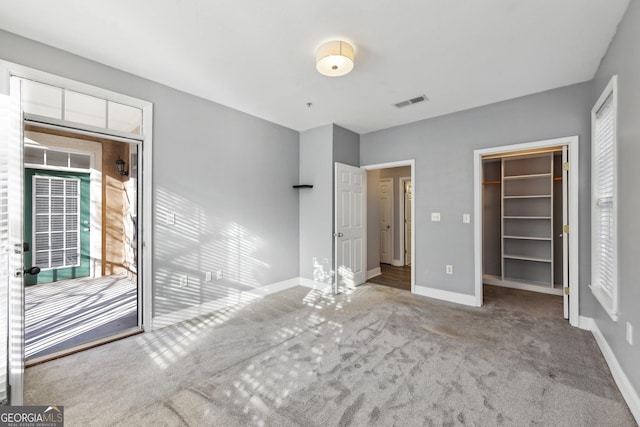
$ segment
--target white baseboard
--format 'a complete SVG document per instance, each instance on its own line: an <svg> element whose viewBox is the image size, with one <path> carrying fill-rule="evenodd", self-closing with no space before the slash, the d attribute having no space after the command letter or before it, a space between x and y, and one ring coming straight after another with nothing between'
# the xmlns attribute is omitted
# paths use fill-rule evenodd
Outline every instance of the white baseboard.
<svg viewBox="0 0 640 427"><path fill-rule="evenodd" d="M237 291L237 293L218 300L211 301L174 312L157 316L152 319L152 330L157 329L181 322L205 314L211 313L215 311L231 307L241 307L249 303L268 295L300 285L302 278L293 278L287 280L256 288L249 291Z"/></svg>
<svg viewBox="0 0 640 427"><path fill-rule="evenodd" d="M591 331L609 367L614 379L624 398L637 423L640 424L640 396L633 386L620 365L613 351L599 329L594 319L582 316L579 317L579 328Z"/></svg>
<svg viewBox="0 0 640 427"><path fill-rule="evenodd" d="M381 267L377 267L373 269L367 271L366 276L366 280L381 275Z"/></svg>
<svg viewBox="0 0 640 427"><path fill-rule="evenodd" d="M432 298L455 303L464 305L477 307L478 305L475 295L461 294L459 293L432 288L416 285L413 292L415 294Z"/></svg>
<svg viewBox="0 0 640 427"><path fill-rule="evenodd" d="M402 261L403 260L397 259L392 259L391 266L401 267L405 265Z"/></svg>
<svg viewBox="0 0 640 427"><path fill-rule="evenodd" d="M311 279L309 279L300 277L296 279L298 280L299 285L303 286L323 292L332 292L333 288L331 284L326 283L322 282L317 282Z"/></svg>

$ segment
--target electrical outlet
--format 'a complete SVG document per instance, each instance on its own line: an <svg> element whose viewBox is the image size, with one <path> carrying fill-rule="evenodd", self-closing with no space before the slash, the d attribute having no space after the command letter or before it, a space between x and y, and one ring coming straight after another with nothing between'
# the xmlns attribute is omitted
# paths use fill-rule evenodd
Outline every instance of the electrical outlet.
<svg viewBox="0 0 640 427"><path fill-rule="evenodd" d="M166 216L166 224L169 225L175 225L175 213L167 213Z"/></svg>
<svg viewBox="0 0 640 427"><path fill-rule="evenodd" d="M463 215L463 223L467 224L470 223L470 214L466 213L464 214Z"/></svg>
<svg viewBox="0 0 640 427"><path fill-rule="evenodd" d="M631 345L633 345L633 327L628 321L626 324L626 338L627 342Z"/></svg>
<svg viewBox="0 0 640 427"><path fill-rule="evenodd" d="M432 212L431 215L431 221L436 221L434 222L440 221L440 213Z"/></svg>
<svg viewBox="0 0 640 427"><path fill-rule="evenodd" d="M446 265L446 274L451 275L453 274L453 266L451 265Z"/></svg>
<svg viewBox="0 0 640 427"><path fill-rule="evenodd" d="M179 278L179 287L182 288L187 288L188 286L188 276L186 275L181 275Z"/></svg>
<svg viewBox="0 0 640 427"><path fill-rule="evenodd" d="M223 271L221 270L217 270L216 273L216 279L219 280L223 279Z"/></svg>
<svg viewBox="0 0 640 427"><path fill-rule="evenodd" d="M206 273L205 271L205 282L211 282L212 280L212 273L211 271L207 271Z"/></svg>

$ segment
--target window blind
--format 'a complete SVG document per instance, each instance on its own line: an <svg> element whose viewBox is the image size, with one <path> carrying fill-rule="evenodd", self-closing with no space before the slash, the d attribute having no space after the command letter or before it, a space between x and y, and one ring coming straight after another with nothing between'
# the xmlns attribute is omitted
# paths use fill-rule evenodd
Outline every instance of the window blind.
<svg viewBox="0 0 640 427"><path fill-rule="evenodd" d="M80 242L79 235L80 202L79 179L33 176L34 198L33 210L34 222L34 246L35 264L44 269L67 267L79 265Z"/></svg>
<svg viewBox="0 0 640 427"><path fill-rule="evenodd" d="M593 174L596 205L595 235L596 239L595 246L597 261L595 271L594 284L598 286L613 300L616 292L616 247L615 224L615 107L613 100L613 94L610 94L595 115L594 168Z"/></svg>
<svg viewBox="0 0 640 427"><path fill-rule="evenodd" d="M9 184L11 179L10 172L10 151L11 143L5 142L9 140L10 118L9 97L0 96L0 139L3 143L0 143L0 405L5 404L8 399L8 342L9 330L8 326L9 298L9 289L11 281L10 269L12 265L10 257L11 252L11 246L9 230Z"/></svg>

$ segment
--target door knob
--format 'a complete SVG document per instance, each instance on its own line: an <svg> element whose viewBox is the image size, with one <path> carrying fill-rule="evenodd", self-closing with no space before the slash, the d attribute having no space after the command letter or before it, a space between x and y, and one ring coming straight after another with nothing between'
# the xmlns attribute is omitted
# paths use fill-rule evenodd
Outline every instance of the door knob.
<svg viewBox="0 0 640 427"><path fill-rule="evenodd" d="M390 227L390 225L387 225L386 228L389 229Z"/></svg>
<svg viewBox="0 0 640 427"><path fill-rule="evenodd" d="M340 233L335 233L333 234L335 238L336 236L339 237L343 237L343 233L339 232Z"/></svg>
<svg viewBox="0 0 640 427"><path fill-rule="evenodd" d="M27 269L24 270L24 273L27 274L32 275L36 275L40 273L41 272L41 268L37 266L32 266L31 268Z"/></svg>

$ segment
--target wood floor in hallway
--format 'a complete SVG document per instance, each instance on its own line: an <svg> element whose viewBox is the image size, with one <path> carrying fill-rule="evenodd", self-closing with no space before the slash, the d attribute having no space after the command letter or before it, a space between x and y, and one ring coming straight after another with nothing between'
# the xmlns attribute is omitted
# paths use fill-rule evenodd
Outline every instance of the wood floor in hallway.
<svg viewBox="0 0 640 427"><path fill-rule="evenodd" d="M411 291L411 266L402 266L400 267L387 264L380 264L382 274L367 280L370 283L387 286L403 290Z"/></svg>

